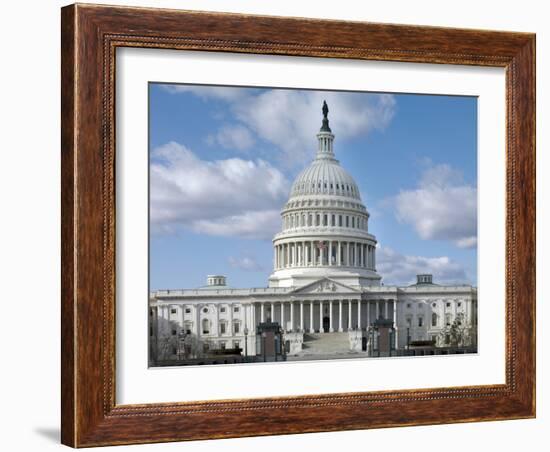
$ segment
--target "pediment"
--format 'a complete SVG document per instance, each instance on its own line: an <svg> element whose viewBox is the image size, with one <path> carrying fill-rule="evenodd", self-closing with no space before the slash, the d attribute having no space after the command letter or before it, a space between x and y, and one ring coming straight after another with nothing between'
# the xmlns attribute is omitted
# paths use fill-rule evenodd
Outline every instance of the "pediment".
<svg viewBox="0 0 550 452"><path fill-rule="evenodd" d="M359 290L346 285L328 278L324 278L319 280L298 288L290 293L297 294L334 293L335 294L342 293L359 292Z"/></svg>

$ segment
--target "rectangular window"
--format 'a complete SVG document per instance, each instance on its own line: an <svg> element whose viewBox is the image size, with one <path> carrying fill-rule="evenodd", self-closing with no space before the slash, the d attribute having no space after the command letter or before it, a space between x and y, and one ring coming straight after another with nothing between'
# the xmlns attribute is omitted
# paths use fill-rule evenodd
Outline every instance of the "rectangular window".
<svg viewBox="0 0 550 452"><path fill-rule="evenodd" d="M185 308L185 313L189 314L190 312L191 314L191 309L189 308Z"/></svg>
<svg viewBox="0 0 550 452"><path fill-rule="evenodd" d="M233 311L236 313L240 312L239 311L239 307L234 307Z"/></svg>
<svg viewBox="0 0 550 452"><path fill-rule="evenodd" d="M338 224L339 227L342 227L343 224L342 215L339 215L339 219Z"/></svg>
<svg viewBox="0 0 550 452"><path fill-rule="evenodd" d="M236 349L240 348L240 341L234 341L233 344L234 348Z"/></svg>
<svg viewBox="0 0 550 452"><path fill-rule="evenodd" d="M446 305L447 308L451 307L451 303L449 302L447 302Z"/></svg>
<svg viewBox="0 0 550 452"><path fill-rule="evenodd" d="M239 323L234 323L234 332L235 334L239 333Z"/></svg>
<svg viewBox="0 0 550 452"><path fill-rule="evenodd" d="M226 343L224 342L220 342L220 346L221 350L225 350L226 346Z"/></svg>
<svg viewBox="0 0 550 452"><path fill-rule="evenodd" d="M352 227L355 228L355 217L352 217Z"/></svg>
<svg viewBox="0 0 550 452"><path fill-rule="evenodd" d="M225 334L226 332L226 325L225 323L221 323L220 326L220 334Z"/></svg>
<svg viewBox="0 0 550 452"><path fill-rule="evenodd" d="M346 216L346 227L349 227L349 216Z"/></svg>
<svg viewBox="0 0 550 452"><path fill-rule="evenodd" d="M412 323L412 319L411 317L407 317L406 320L408 328L409 327L411 327Z"/></svg>
<svg viewBox="0 0 550 452"><path fill-rule="evenodd" d="M172 308L170 312L172 313L170 314L176 314L177 312L178 311L174 308Z"/></svg>
<svg viewBox="0 0 550 452"><path fill-rule="evenodd" d="M423 317L418 317L418 326L421 327L423 326Z"/></svg>
<svg viewBox="0 0 550 452"><path fill-rule="evenodd" d="M327 226L328 217L325 213L323 216L323 226Z"/></svg>
<svg viewBox="0 0 550 452"><path fill-rule="evenodd" d="M225 313L226 312L226 308L225 307L221 307L220 310L221 313Z"/></svg>
<svg viewBox="0 0 550 452"><path fill-rule="evenodd" d="M335 215L333 214L331 218L331 226L335 226L336 225L335 220Z"/></svg>

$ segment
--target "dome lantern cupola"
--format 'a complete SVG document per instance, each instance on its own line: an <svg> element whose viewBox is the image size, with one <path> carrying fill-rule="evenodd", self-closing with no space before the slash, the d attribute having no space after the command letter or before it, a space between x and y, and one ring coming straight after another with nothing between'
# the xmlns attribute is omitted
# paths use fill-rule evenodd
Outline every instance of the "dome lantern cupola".
<svg viewBox="0 0 550 452"><path fill-rule="evenodd" d="M329 110L326 101L323 101L323 105L322 109L323 115L323 119L321 129L317 135L318 141L318 147L316 159L335 159L333 147L334 136L329 126L328 114Z"/></svg>

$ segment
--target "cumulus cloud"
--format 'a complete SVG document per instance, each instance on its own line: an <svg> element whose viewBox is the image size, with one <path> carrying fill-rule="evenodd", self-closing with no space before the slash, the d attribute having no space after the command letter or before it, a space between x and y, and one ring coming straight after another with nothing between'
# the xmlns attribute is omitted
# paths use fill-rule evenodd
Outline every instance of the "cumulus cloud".
<svg viewBox="0 0 550 452"><path fill-rule="evenodd" d="M392 200L395 208L396 215L399 221L412 225L419 236L425 240L450 240L457 246L463 248L474 248L477 243L477 188L464 182L462 174L445 163L439 165L432 165L425 170L416 188L411 190L403 190Z"/></svg>
<svg viewBox="0 0 550 452"><path fill-rule="evenodd" d="M182 226L198 232L215 235L268 239L279 229L279 210L287 198L289 183L281 172L263 160L247 160L236 158L213 161L203 161L186 147L173 141L153 150L150 168L150 215L153 232L171 232Z"/></svg>
<svg viewBox="0 0 550 452"><path fill-rule="evenodd" d="M230 267L240 269L246 271L253 271L251 272L260 271L264 271L263 267L252 257L248 256L240 257L235 257L231 256L228 260Z"/></svg>
<svg viewBox="0 0 550 452"><path fill-rule="evenodd" d="M208 144L213 145L218 145L224 148L237 150L240 151L245 151L253 147L255 140L250 131L245 127L241 125L226 125L221 128L214 134L208 135L207 140Z"/></svg>
<svg viewBox="0 0 550 452"><path fill-rule="evenodd" d="M377 271L383 277L383 281L386 285L390 284L403 285L416 283L416 275L424 273L433 274L434 283L445 284L464 284L469 282L464 268L458 263L446 256L434 257L430 257L403 255L387 247L381 247L377 249Z"/></svg>
<svg viewBox="0 0 550 452"><path fill-rule="evenodd" d="M382 130L388 126L395 113L396 103L394 96L387 94L372 94L341 92L329 92L279 89L263 90L220 87L203 87L170 85L168 89L172 92L190 92L204 99L217 99L228 103L234 119L244 128L253 133L259 138L273 144L279 152L278 159L289 167L302 165L313 157L316 149L316 141L315 136L321 125L321 108L323 100L327 101L330 110L329 117L331 127L338 140L346 140L369 132L375 129Z"/></svg>

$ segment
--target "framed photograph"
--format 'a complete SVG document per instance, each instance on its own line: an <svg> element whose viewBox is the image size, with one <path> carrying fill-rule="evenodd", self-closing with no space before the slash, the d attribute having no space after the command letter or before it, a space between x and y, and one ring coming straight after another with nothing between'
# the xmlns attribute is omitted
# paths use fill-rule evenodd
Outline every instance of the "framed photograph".
<svg viewBox="0 0 550 452"><path fill-rule="evenodd" d="M535 417L535 38L533 34L76 4L62 8L62 443L78 447L524 418Z"/></svg>

